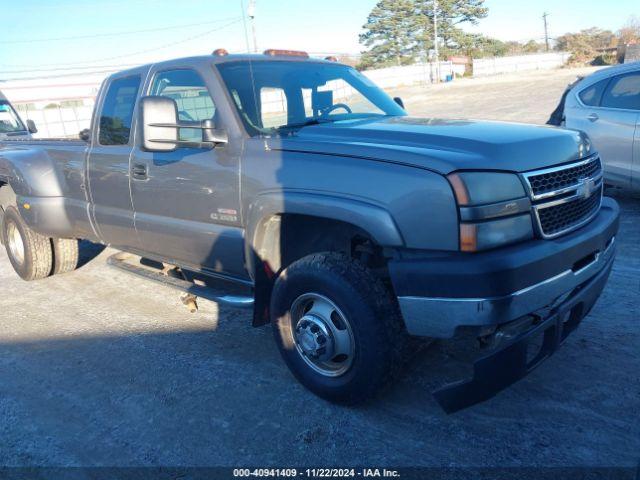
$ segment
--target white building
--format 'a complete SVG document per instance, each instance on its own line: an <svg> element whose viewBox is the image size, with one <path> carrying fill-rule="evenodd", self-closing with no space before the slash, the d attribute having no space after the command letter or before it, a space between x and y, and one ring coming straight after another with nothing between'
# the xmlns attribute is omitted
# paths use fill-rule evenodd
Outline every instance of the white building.
<svg viewBox="0 0 640 480"><path fill-rule="evenodd" d="M63 76L43 79L0 81L0 89L3 93L14 106L24 120L29 119L33 120L38 128L38 137L72 137L77 135L82 129L89 128L95 98L102 82L111 72L103 72L83 75Z"/></svg>

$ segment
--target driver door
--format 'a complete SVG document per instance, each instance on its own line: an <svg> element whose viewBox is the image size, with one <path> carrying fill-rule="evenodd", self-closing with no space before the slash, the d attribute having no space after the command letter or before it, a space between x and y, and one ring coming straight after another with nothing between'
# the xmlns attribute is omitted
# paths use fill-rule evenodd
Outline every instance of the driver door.
<svg viewBox="0 0 640 480"><path fill-rule="evenodd" d="M240 217L239 170L239 148L231 142L215 148L179 147L171 152L146 152L137 145L133 153L131 185L136 227L143 251L179 265L245 277L243 239ZM199 125L202 120L213 119L217 126L223 126L204 75L195 68L180 68L169 70L152 72L152 79L147 91L149 95L169 97L176 102L181 123ZM178 135L182 141L201 141L202 134L200 129L181 128Z"/></svg>

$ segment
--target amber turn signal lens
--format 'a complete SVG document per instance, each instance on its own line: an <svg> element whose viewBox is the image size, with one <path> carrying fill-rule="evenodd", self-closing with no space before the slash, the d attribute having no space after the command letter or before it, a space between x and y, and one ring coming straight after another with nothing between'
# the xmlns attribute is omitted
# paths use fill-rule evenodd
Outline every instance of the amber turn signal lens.
<svg viewBox="0 0 640 480"><path fill-rule="evenodd" d="M460 247L461 251L470 252L477 252L477 226L474 224L460 224Z"/></svg>
<svg viewBox="0 0 640 480"><path fill-rule="evenodd" d="M464 206L469 205L469 194L465 184L462 180L458 174L452 174L447 177L454 191L457 201L460 206Z"/></svg>
<svg viewBox="0 0 640 480"><path fill-rule="evenodd" d="M308 53L303 51L287 50L272 49L264 50L264 55L271 56L291 56L298 57L309 58Z"/></svg>

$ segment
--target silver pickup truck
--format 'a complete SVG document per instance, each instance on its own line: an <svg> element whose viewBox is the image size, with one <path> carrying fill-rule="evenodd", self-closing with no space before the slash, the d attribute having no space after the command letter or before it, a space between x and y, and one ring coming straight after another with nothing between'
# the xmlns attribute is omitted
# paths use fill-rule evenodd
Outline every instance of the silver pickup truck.
<svg viewBox="0 0 640 480"><path fill-rule="evenodd" d="M91 128L78 140L3 141L0 150L0 197L3 241L14 269L26 281L73 270L77 264L79 238L108 245L141 259L140 264L177 268L196 290L210 278L229 285L229 294L218 286L214 300L253 307L253 325L270 323L283 358L298 380L317 395L335 402L356 403L370 398L391 380L401 363L410 337L450 338L463 333L477 336L480 346L473 377L434 392L439 402L449 413L484 400L527 374L554 351L589 312L606 283L614 258L619 209L613 199L603 198L602 165L586 136L580 132L521 124L414 118L407 116L400 99L392 99L360 72L330 60L313 59L301 52L269 50L262 55L229 55L222 49L212 55L168 61L117 73L106 79L98 96ZM236 285L250 290L250 295L231 294Z"/></svg>

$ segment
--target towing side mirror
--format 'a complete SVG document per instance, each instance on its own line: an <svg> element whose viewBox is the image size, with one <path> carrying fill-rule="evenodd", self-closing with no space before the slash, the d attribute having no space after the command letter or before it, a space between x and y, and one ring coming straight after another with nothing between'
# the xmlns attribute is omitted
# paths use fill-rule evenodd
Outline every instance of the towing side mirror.
<svg viewBox="0 0 640 480"><path fill-rule="evenodd" d="M149 96L141 98L140 114L141 122L143 126L143 148L148 151L164 152L173 151L178 147L178 135L179 130L178 121L178 111L176 102L172 99L158 96Z"/></svg>
<svg viewBox="0 0 640 480"><path fill-rule="evenodd" d="M26 124L27 122L27 128L29 132L30 133L34 134L38 132L38 130L34 121L30 119L27 119Z"/></svg>
<svg viewBox="0 0 640 480"><path fill-rule="evenodd" d="M143 125L143 148L148 151L164 152L173 151L180 147L213 148L217 145L228 143L227 133L216 128L213 120L205 120L201 122L180 122L176 103L173 99L157 96L150 96L141 98L141 121ZM189 141L181 140L179 133L181 128L202 130L201 141Z"/></svg>

